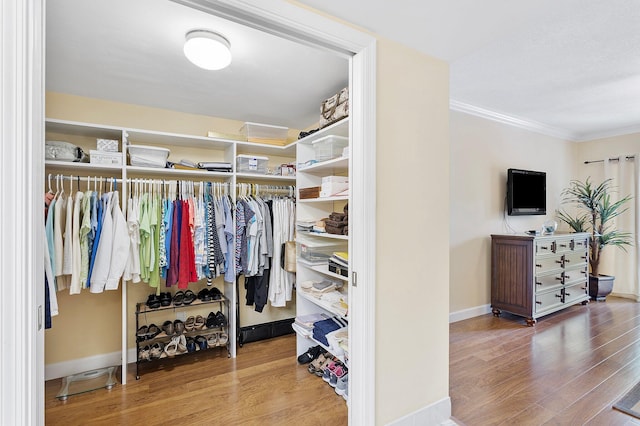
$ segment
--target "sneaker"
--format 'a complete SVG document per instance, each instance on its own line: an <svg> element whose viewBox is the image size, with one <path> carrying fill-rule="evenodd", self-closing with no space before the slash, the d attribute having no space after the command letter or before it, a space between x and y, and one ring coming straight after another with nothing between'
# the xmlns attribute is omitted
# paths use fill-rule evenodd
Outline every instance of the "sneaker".
<svg viewBox="0 0 640 426"><path fill-rule="evenodd" d="M335 393L339 395L344 397L346 401L346 395L348 391L348 374L346 374L340 378L336 380Z"/></svg>
<svg viewBox="0 0 640 426"><path fill-rule="evenodd" d="M327 368L323 370L322 378L325 382L330 383L331 378L333 374L328 368Z"/></svg>

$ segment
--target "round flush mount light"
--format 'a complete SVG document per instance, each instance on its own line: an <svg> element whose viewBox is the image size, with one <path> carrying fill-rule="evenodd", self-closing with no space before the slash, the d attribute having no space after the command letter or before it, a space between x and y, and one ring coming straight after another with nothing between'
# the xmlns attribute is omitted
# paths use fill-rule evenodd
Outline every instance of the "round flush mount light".
<svg viewBox="0 0 640 426"><path fill-rule="evenodd" d="M198 29L190 31L186 34L184 48L184 54L192 63L201 68L208 70L217 70L225 68L230 64L232 59L229 41L221 35L211 31Z"/></svg>

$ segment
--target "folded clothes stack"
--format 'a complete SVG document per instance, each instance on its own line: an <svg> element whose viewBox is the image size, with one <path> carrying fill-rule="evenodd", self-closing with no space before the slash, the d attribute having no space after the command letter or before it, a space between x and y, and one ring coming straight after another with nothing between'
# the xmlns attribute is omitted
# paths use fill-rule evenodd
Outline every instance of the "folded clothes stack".
<svg viewBox="0 0 640 426"><path fill-rule="evenodd" d="M330 214L328 219L325 220L325 228L327 233L341 235L348 235L348 203L344 208L344 213L334 212Z"/></svg>

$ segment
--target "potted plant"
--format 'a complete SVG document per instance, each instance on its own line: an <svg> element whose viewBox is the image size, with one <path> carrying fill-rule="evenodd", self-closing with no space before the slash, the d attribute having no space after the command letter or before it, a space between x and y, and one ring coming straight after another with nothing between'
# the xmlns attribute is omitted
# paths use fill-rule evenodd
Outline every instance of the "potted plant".
<svg viewBox="0 0 640 426"><path fill-rule="evenodd" d="M599 266L603 249L607 246L614 246L626 250L626 246L631 246L633 241L630 233L617 230L613 219L628 210L624 205L632 199L629 195L611 203L610 194L612 190L612 179L607 179L597 185L592 184L589 177L584 182L577 180L570 181L570 186L562 191L562 204L568 204L578 207L575 216L561 209L557 213L558 218L569 225L574 232L591 232L589 243L589 264L590 268L589 285L589 294L592 299L603 300L612 291L614 278L613 276L599 274Z"/></svg>

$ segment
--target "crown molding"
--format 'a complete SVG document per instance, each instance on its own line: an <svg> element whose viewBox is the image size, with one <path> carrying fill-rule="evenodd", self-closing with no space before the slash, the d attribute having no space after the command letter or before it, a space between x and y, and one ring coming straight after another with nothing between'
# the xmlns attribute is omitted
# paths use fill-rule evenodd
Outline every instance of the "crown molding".
<svg viewBox="0 0 640 426"><path fill-rule="evenodd" d="M456 111L465 113L515 127L549 136L571 141L578 141L577 135L570 132L540 123L500 113L451 99L450 100L450 109Z"/></svg>
<svg viewBox="0 0 640 426"><path fill-rule="evenodd" d="M640 133L640 125L634 125L618 129L596 132L587 133L578 135L575 141L580 142L592 141L594 140L614 137L632 134Z"/></svg>

